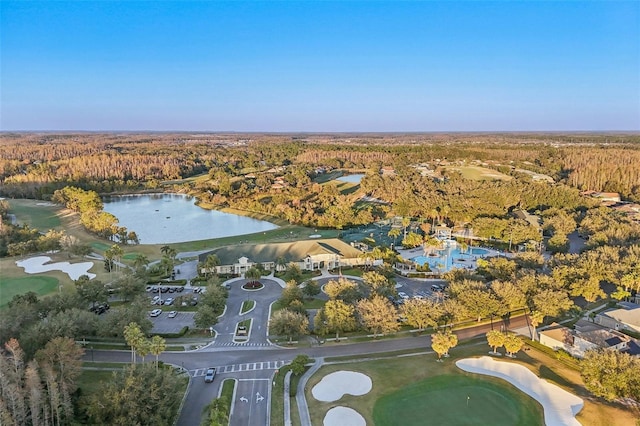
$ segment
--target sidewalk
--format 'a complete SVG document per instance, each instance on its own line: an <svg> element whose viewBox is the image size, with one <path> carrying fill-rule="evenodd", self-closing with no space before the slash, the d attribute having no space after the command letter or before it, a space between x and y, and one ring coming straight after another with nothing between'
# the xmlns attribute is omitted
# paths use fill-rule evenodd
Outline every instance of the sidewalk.
<svg viewBox="0 0 640 426"><path fill-rule="evenodd" d="M305 391L307 382L310 377L322 366L324 362L324 358L320 357L315 359L316 360L313 366L308 370L304 373L299 382L296 394L296 402L298 406L300 421L302 426L312 426L308 407L306 399Z"/></svg>

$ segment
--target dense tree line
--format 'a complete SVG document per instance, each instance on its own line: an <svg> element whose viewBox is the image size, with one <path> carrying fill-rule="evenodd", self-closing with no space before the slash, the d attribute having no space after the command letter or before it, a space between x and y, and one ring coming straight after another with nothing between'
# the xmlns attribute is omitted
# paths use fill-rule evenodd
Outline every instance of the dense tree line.
<svg viewBox="0 0 640 426"><path fill-rule="evenodd" d="M9 196L46 197L65 185L73 185L102 192L154 188L160 180L185 178L214 169L222 169L236 176L254 170L262 170L275 165L302 164L340 168L370 168L385 165L400 168L409 164L439 160L473 160L497 162L508 172L512 166L549 174L558 180L580 189L619 191L627 198L637 200L640 186L637 168L640 152L637 145L638 137L633 135L553 135L531 134L489 135L458 134L444 135L233 135L146 135L86 134L82 135L2 134L0 138L0 191Z"/></svg>
<svg viewBox="0 0 640 426"><path fill-rule="evenodd" d="M110 213L104 211L102 201L98 194L94 191L86 191L80 188L69 186L55 191L52 197L52 201L60 204L80 214L80 222L87 230L107 239L111 239L116 236L122 244L132 243L137 244L139 241L135 231L129 231L124 227L118 226L118 219Z"/></svg>
<svg viewBox="0 0 640 426"><path fill-rule="evenodd" d="M57 337L51 340L38 350L34 358L26 357L17 339L10 339L4 345L4 350L0 351L0 421L3 426L24 426L29 425L56 426L69 424L74 416L74 396L77 386L77 380L81 372L83 350L70 338Z"/></svg>

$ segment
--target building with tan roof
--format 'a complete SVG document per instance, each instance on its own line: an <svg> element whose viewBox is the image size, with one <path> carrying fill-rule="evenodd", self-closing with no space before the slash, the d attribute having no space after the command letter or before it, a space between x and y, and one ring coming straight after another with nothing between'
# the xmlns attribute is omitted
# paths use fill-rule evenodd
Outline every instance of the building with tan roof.
<svg viewBox="0 0 640 426"><path fill-rule="evenodd" d="M361 251L338 239L318 239L283 243L261 244L246 244L219 248L200 255L198 260L203 263L209 254L215 254L221 262L217 269L217 273L241 275L249 269L260 264L266 270L276 270L279 258L287 264L293 263L298 265L301 270L316 270L325 268L332 269L340 267L363 265L366 259L360 257Z"/></svg>

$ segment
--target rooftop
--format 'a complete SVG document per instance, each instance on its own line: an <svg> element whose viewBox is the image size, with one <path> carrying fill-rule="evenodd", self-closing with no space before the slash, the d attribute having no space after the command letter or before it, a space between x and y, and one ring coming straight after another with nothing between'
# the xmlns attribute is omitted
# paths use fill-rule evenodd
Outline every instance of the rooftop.
<svg viewBox="0 0 640 426"><path fill-rule="evenodd" d="M259 244L248 244L219 248L203 254L199 256L199 261L204 261L209 254L216 254L222 265L228 265L236 263L243 256L254 262L260 263L277 261L276 260L281 257L287 262L294 262L301 261L309 255L331 254L346 258L355 258L359 256L361 252L348 244L338 239L324 239L322 240L308 240L285 243Z"/></svg>

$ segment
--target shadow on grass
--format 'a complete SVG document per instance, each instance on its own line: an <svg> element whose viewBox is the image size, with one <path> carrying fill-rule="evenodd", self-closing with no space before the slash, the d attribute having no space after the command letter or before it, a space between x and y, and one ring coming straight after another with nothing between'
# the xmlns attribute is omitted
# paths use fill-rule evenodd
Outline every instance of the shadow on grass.
<svg viewBox="0 0 640 426"><path fill-rule="evenodd" d="M575 385L553 371L553 370L546 366L542 365L539 371L540 377L547 380L566 388L574 388Z"/></svg>

